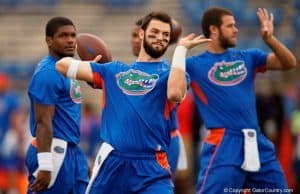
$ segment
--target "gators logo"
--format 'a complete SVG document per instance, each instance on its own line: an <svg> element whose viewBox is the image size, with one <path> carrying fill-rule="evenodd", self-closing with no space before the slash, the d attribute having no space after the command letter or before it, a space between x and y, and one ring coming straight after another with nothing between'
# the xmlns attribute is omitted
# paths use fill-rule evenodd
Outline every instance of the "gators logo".
<svg viewBox="0 0 300 194"><path fill-rule="evenodd" d="M244 80L247 75L247 70L243 61L226 62L222 61L224 62L215 63L213 67L209 70L208 75L209 80L218 85L225 86L232 86L237 84Z"/></svg>
<svg viewBox="0 0 300 194"><path fill-rule="evenodd" d="M130 95L143 95L149 92L155 87L156 83L159 78L159 75L155 74L150 75L150 74L136 70L131 70L124 72L118 73L116 76L118 86L123 92L124 93Z"/></svg>
<svg viewBox="0 0 300 194"><path fill-rule="evenodd" d="M71 79L70 82L70 95L73 102L77 104L81 103L82 96L81 93L80 85L78 81L73 79Z"/></svg>

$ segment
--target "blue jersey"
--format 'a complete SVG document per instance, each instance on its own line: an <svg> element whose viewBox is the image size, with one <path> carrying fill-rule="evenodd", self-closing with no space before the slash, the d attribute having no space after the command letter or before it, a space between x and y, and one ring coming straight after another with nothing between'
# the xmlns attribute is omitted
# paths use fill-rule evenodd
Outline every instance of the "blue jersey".
<svg viewBox="0 0 300 194"><path fill-rule="evenodd" d="M208 129L221 127L236 130L244 128L251 128L258 129L258 125L256 109L256 104L254 86L255 72L265 69L267 54L257 49L251 49L238 51L229 49L225 53L219 54L214 54L207 51L197 56L189 57L187 60L187 72L189 73L191 80L191 86L197 97L195 98L197 107L200 112L205 125Z"/></svg>
<svg viewBox="0 0 300 194"><path fill-rule="evenodd" d="M53 136L64 140L70 142L77 144L80 139L80 133L79 128L81 109L81 94L79 82L75 80L67 78L62 75L56 71L55 66L57 59L49 55L41 60L36 69L29 85L28 93L30 98L31 105L30 106L30 128L32 136L36 137L36 125L34 107L34 103L55 106L55 111L52 123Z"/></svg>
<svg viewBox="0 0 300 194"><path fill-rule="evenodd" d="M100 133L101 139L109 143L117 150L121 152L144 153L154 152L159 150L166 151L170 142L170 132L168 120L170 119L170 111L173 105L167 99L167 83L170 67L164 62L136 62L131 65L124 64L120 62L113 62L104 64L91 63L91 67L94 74L94 85L103 88L104 92L105 104L103 108L102 119L102 123Z"/></svg>

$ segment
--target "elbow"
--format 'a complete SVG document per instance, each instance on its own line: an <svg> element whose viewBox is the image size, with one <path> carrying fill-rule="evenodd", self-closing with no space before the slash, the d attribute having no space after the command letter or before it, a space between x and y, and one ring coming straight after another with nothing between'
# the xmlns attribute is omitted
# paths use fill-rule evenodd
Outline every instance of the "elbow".
<svg viewBox="0 0 300 194"><path fill-rule="evenodd" d="M296 68L297 64L297 62L295 58L291 60L288 64L288 65L285 66L284 70L290 70Z"/></svg>
<svg viewBox="0 0 300 194"><path fill-rule="evenodd" d="M291 63L291 68L296 68L297 64L297 61L295 56L294 55Z"/></svg>

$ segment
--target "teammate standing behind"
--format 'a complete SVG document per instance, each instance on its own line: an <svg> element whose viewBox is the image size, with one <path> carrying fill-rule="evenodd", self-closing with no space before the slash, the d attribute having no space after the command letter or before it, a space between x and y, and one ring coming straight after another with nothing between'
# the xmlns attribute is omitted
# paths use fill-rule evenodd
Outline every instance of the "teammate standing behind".
<svg viewBox="0 0 300 194"><path fill-rule="evenodd" d="M96 86L101 86L104 90L105 103L103 108L102 123L100 133L101 138L104 142L100 147L89 186L86 193L108 193L112 194L129 193L160 193L162 194L173 193L172 184L170 178L169 167L165 152L169 145L170 141L170 133L167 121L169 118L169 114L171 102L177 102L181 101L185 94L187 86L186 75L184 69L180 66L173 66L170 71L170 66L161 60L161 57L167 49L170 40L171 26L171 18L166 14L162 12L152 12L145 17L141 26L142 30L139 32L139 36L142 40L142 47L137 60L134 64L130 65L117 61L105 64L92 63L79 61L69 58L64 58L56 63L57 70L67 76L91 82ZM181 50L185 47L190 48L207 40L196 37L189 36L181 41Z"/></svg>
<svg viewBox="0 0 300 194"><path fill-rule="evenodd" d="M63 57L73 57L75 52L76 44L76 30L72 21L67 18L59 17L55 17L48 21L46 28L46 42L48 46L49 54L40 61L29 84L28 92L30 99L30 128L32 136L36 137L31 144L27 153L26 162L29 172L29 178L30 186L27 193L35 192L40 193L84 193L88 182L88 168L87 161L84 154L78 146L80 138L79 126L81 110L81 94L79 81L67 78L58 73L55 68L56 61Z"/></svg>
<svg viewBox="0 0 300 194"><path fill-rule="evenodd" d="M205 141L201 157L201 171L198 178L197 193L216 193L231 192L227 189L241 189L245 188L264 189L287 189L287 185L282 171L278 161L276 158L273 146L267 138L262 134L258 125L255 102L254 79L257 72L263 72L266 70L287 70L296 67L296 60L294 55L281 43L277 40L273 34L273 15L268 13L266 9L259 8L257 13L261 26L261 33L263 41L268 45L273 52L266 53L258 49L236 50L228 49L236 45L238 32L233 15L229 10L221 8L210 8L204 14L202 20L202 29L205 37L213 40L207 46L207 51L196 56L191 57L187 59L187 70L191 79L191 86L196 95L196 103L206 127L210 131Z"/></svg>

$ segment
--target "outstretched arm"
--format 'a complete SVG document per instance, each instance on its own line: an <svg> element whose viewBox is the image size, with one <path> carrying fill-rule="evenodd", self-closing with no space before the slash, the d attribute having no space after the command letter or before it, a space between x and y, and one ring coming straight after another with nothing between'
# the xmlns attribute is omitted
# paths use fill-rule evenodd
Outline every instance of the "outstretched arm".
<svg viewBox="0 0 300 194"><path fill-rule="evenodd" d="M93 74L90 65L89 61L82 61L74 59L70 57L65 57L56 62L56 70L66 76L70 78L86 81L91 82L93 82ZM95 62L100 60L101 56L102 55L98 55L94 60Z"/></svg>
<svg viewBox="0 0 300 194"><path fill-rule="evenodd" d="M296 59L292 52L279 41L276 38L273 34L274 28L273 22L274 18L272 12L270 15L268 12L265 8L259 8L257 12L257 14L261 24L261 34L264 41L271 49L273 52L268 55L266 68L269 70L287 70L296 67Z"/></svg>
<svg viewBox="0 0 300 194"><path fill-rule="evenodd" d="M207 39L200 35L200 36L195 37L195 34L190 34L180 40L174 52L171 69L170 72L168 80L168 84L167 93L168 99L173 102L181 102L185 95L187 87L186 77L185 72L185 68L186 64L185 63L187 50L192 48L203 43L205 43L211 41L211 39Z"/></svg>

